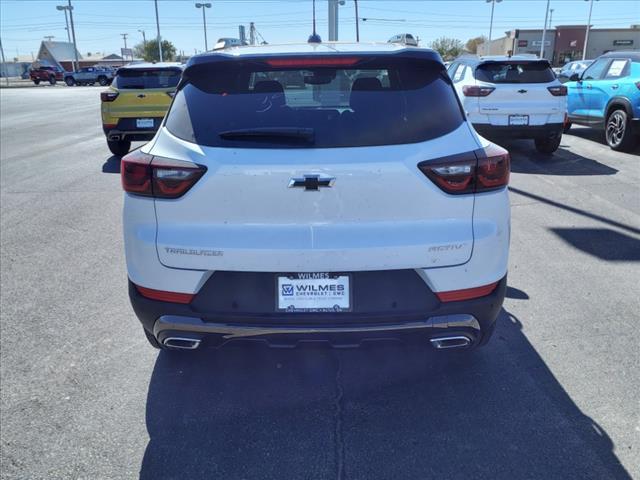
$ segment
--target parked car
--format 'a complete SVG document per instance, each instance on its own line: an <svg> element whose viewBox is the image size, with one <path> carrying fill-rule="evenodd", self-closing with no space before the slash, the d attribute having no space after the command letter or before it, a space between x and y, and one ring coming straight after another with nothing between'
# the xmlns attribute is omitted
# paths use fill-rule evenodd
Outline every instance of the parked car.
<svg viewBox="0 0 640 480"><path fill-rule="evenodd" d="M566 127L567 132L573 123L604 129L606 142L613 150L624 151L632 151L639 140L640 132L640 51L613 51L598 57L581 75L575 74L571 77L571 82L565 84L568 89L568 116L569 122Z"/></svg>
<svg viewBox="0 0 640 480"><path fill-rule="evenodd" d="M64 75L64 81L68 86L79 85L77 86L86 85L93 85L97 83L102 86L108 85L112 82L114 74L113 70L109 68L99 67L84 67L74 72L66 72Z"/></svg>
<svg viewBox="0 0 640 480"><path fill-rule="evenodd" d="M541 153L549 155L556 151L560 144L566 113L566 101L567 89L556 79L548 61L529 56L492 56L484 57L466 56L455 59L448 71L469 118L475 129L483 136L494 139L507 138L534 139L536 149Z"/></svg>
<svg viewBox="0 0 640 480"><path fill-rule="evenodd" d="M146 141L151 139L160 126L171 101L182 72L182 68L179 64L171 63L139 63L120 68L108 90L101 93L101 109L103 128L110 151L115 155L122 156L130 150L131 141Z"/></svg>
<svg viewBox="0 0 640 480"><path fill-rule="evenodd" d="M412 340L439 348L470 348L488 342L505 294L510 229L508 192L509 154L476 134L468 123L437 52L391 44L332 44L328 47L316 44L246 47L191 57L166 117L153 141L121 159L121 179L125 192L123 226L131 303L153 347L190 349L241 339L262 340L272 345L296 345L298 341L315 340L351 347L370 340ZM303 77L307 88L289 87L286 79Z"/></svg>
<svg viewBox="0 0 640 480"><path fill-rule="evenodd" d="M575 74L581 75L584 70L594 61L592 60L585 60L583 61L574 61L566 63L559 71L557 75L558 79L563 83L565 83L570 80L571 76Z"/></svg>
<svg viewBox="0 0 640 480"><path fill-rule="evenodd" d="M63 77L64 71L58 67L54 66L41 66L34 68L30 69L29 73L29 77L35 85L39 85L40 81L44 81L48 82L52 85L56 84L57 81L62 81Z"/></svg>
<svg viewBox="0 0 640 480"><path fill-rule="evenodd" d="M395 35L388 40L389 43L395 43L403 45L412 46L418 46L418 42L412 34L408 33L401 34Z"/></svg>

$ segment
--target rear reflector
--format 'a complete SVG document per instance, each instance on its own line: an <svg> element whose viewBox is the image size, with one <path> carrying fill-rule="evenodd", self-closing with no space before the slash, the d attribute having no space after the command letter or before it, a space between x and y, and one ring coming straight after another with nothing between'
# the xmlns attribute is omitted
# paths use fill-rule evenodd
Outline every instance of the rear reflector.
<svg viewBox="0 0 640 480"><path fill-rule="evenodd" d="M121 171L121 177L123 189L130 193L158 198L175 199L185 194L202 176L206 171L206 167L185 161L152 156L137 150L122 158Z"/></svg>
<svg viewBox="0 0 640 480"><path fill-rule="evenodd" d="M562 85L563 86L558 86L546 87L553 96L567 96L568 92L568 90L566 86Z"/></svg>
<svg viewBox="0 0 640 480"><path fill-rule="evenodd" d="M143 296L150 299L160 301L184 304L188 304L192 301L196 294L188 294L184 293L163 291L151 289L135 285L137 291Z"/></svg>
<svg viewBox="0 0 640 480"><path fill-rule="evenodd" d="M117 124L103 124L103 128L107 130L111 130L116 128L117 126Z"/></svg>
<svg viewBox="0 0 640 480"><path fill-rule="evenodd" d="M296 58L284 58L270 59L266 60L267 64L273 67L320 67L324 66L328 67L337 66L350 66L359 62L361 58L353 57L301 57Z"/></svg>
<svg viewBox="0 0 640 480"><path fill-rule="evenodd" d="M105 91L100 93L100 97L102 102L111 102L115 100L118 97L119 93L117 92L109 91Z"/></svg>
<svg viewBox="0 0 640 480"><path fill-rule="evenodd" d="M493 87L488 87L476 86L464 85L463 88L463 94L467 97L485 97L492 93L496 89Z"/></svg>
<svg viewBox="0 0 640 480"><path fill-rule="evenodd" d="M510 172L510 158L508 152L497 145L489 144L486 148L474 151L443 158L422 162L417 167L442 190L449 194L457 194L480 193L499 189L504 187L508 184Z"/></svg>
<svg viewBox="0 0 640 480"><path fill-rule="evenodd" d="M487 296L493 292L498 284L497 282L491 284L474 288L441 292L436 292L436 295L441 302L450 302L468 300Z"/></svg>

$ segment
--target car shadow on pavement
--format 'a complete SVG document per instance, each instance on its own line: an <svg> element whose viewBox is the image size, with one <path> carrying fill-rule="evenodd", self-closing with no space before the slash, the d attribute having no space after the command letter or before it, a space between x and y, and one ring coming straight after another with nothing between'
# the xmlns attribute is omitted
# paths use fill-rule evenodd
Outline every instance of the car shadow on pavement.
<svg viewBox="0 0 640 480"><path fill-rule="evenodd" d="M566 133L563 135L571 135L587 140L595 142L608 147L608 145L605 138L605 134L603 129L583 127L583 128L574 126ZM631 153L640 154L640 141L636 147Z"/></svg>
<svg viewBox="0 0 640 480"><path fill-rule="evenodd" d="M105 173L120 174L121 157L113 155L106 160L102 167L102 172Z"/></svg>
<svg viewBox="0 0 640 480"><path fill-rule="evenodd" d="M523 333L521 321L503 310L493 340L484 348L470 352L436 352L415 346L383 345L352 350L336 350L307 346L289 350L274 350L259 346L223 348L219 350L187 352L160 352L150 381L147 400L146 421L150 438L141 464L140 478L326 479L333 478L390 479L460 478L487 479L543 478L547 479L592 478L631 479L617 459L612 442L605 431L577 407Z"/></svg>
<svg viewBox="0 0 640 480"><path fill-rule="evenodd" d="M615 175L619 170L594 160L575 153L569 150L562 144L553 156L543 156L536 151L532 141L509 141L502 144L512 155L511 171L515 173L530 173L544 175L575 176Z"/></svg>
<svg viewBox="0 0 640 480"><path fill-rule="evenodd" d="M636 262L640 261L640 239L606 228L551 228L550 230L560 237L567 243L575 248L591 255L605 261L632 261Z"/></svg>

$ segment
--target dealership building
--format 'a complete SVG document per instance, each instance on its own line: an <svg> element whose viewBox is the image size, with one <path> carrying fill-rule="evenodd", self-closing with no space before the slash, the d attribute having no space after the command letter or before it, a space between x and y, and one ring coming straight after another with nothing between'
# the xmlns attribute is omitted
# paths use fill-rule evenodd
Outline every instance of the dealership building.
<svg viewBox="0 0 640 480"><path fill-rule="evenodd" d="M545 36L544 57L550 60L554 66L560 66L569 61L582 59L586 30L586 25L559 25L552 29L547 30ZM612 50L640 50L640 25L633 25L629 28L590 28L586 55L586 59L592 59ZM487 55L540 54L543 33L542 29L535 30L521 29L516 29L506 32L506 36L478 45L478 55Z"/></svg>

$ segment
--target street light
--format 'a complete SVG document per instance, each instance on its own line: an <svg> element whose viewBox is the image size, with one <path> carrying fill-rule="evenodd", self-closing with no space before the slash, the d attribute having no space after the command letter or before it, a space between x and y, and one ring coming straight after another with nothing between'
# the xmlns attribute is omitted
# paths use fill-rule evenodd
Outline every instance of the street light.
<svg viewBox="0 0 640 480"><path fill-rule="evenodd" d="M206 8L211 8L211 3L196 3L195 6L197 8L202 8L203 20L204 31L205 47L205 52L208 51L207 33L206 22L206 16L205 14Z"/></svg>
<svg viewBox="0 0 640 480"><path fill-rule="evenodd" d="M71 43L71 42L68 19L67 14L67 10L70 8L67 6L61 6L59 5L55 8L59 11L64 11L66 28L68 38L68 42Z"/></svg>
<svg viewBox="0 0 640 480"><path fill-rule="evenodd" d="M585 39L583 49L583 54L582 58L583 62L586 58L587 52L587 47L589 35L591 19L593 4L594 0L584 0L590 2L590 6L589 11L588 20L586 28Z"/></svg>
<svg viewBox="0 0 640 480"><path fill-rule="evenodd" d="M142 33L143 39L143 44L146 44L146 41L145 30L140 30L139 28L138 32Z"/></svg>
<svg viewBox="0 0 640 480"><path fill-rule="evenodd" d="M503 0L486 0L487 3L491 3L492 4L491 11L491 18L490 22L489 39L488 41L489 45L489 54L491 54L492 48L492 31L494 12L495 3L499 3Z"/></svg>
<svg viewBox="0 0 640 480"><path fill-rule="evenodd" d="M544 58L545 42L546 33L547 27L547 22L549 14L549 12L550 0L547 0L545 19L543 28L541 44L540 53L540 59Z"/></svg>

